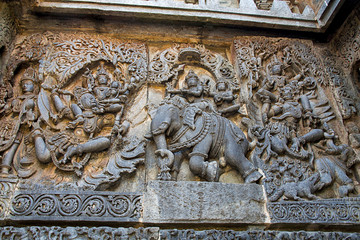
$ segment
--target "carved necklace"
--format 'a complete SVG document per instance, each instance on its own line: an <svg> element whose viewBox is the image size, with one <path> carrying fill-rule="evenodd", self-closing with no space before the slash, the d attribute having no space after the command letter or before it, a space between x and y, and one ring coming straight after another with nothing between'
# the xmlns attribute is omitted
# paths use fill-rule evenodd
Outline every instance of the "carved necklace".
<svg viewBox="0 0 360 240"><path fill-rule="evenodd" d="M170 151L175 152L183 149L192 147L201 141L206 137L209 132L211 124L211 117L209 114L205 113L203 113L204 121L204 123L200 131L194 136L190 139L185 142L179 143L170 144L168 148L169 148ZM185 130L182 130L181 134L176 134L178 140L180 138L179 135L184 135L187 130L188 129L183 129Z"/></svg>

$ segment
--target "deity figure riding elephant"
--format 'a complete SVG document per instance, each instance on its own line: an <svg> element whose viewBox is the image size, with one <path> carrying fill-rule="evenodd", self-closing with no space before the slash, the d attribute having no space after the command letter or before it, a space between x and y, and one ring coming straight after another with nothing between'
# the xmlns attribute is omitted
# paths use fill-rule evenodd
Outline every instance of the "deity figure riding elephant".
<svg viewBox="0 0 360 240"><path fill-rule="evenodd" d="M215 113L206 112L203 107L207 104L199 103L193 103L189 104L183 97L175 96L174 97L165 99L160 105L151 122L151 135L147 136L152 138L156 142L157 149L155 153L159 159L159 163L160 170L159 179L165 180L176 179L178 173L183 159L189 159L189 166L192 173L209 181L219 181L219 165L224 166L228 164L239 172L246 183L251 183L256 182L261 179L262 175L245 156L248 150L249 144L243 132L234 124L227 119ZM171 170L173 176L169 175Z"/></svg>

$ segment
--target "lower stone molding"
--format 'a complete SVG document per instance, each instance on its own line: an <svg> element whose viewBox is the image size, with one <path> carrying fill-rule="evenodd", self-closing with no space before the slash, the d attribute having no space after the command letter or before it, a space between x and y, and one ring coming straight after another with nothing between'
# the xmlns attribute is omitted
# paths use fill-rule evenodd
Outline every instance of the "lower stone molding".
<svg viewBox="0 0 360 240"><path fill-rule="evenodd" d="M44 240L63 239L86 239L93 240L106 239L110 240L115 239L129 239L154 240L158 239L163 240L183 240L187 239L206 240L217 239L236 240L266 240L311 240L315 239L320 240L341 240L345 239L352 240L360 239L360 233L339 232L301 231L292 232L280 231L262 231L258 230L246 231L224 230L210 230L198 231L191 229L180 230L174 229L161 229L157 227L137 228L125 228L121 227L117 228L111 227L77 227L71 226L67 227L51 226L53 227L41 226L34 226L22 227L6 226L0 228L0 239L4 240L21 239L40 239Z"/></svg>
<svg viewBox="0 0 360 240"><path fill-rule="evenodd" d="M326 224L360 223L360 197L354 198L333 199L310 201L285 201L270 203L267 204L268 209L272 223L326 223Z"/></svg>
<svg viewBox="0 0 360 240"><path fill-rule="evenodd" d="M142 209L141 204L141 194L133 193L100 192L52 191L20 191L15 193L11 201L11 207L7 219L15 221L34 220L58 222L65 221L77 221L126 222L137 222L140 218Z"/></svg>
<svg viewBox="0 0 360 240"><path fill-rule="evenodd" d="M313 232L299 231L295 232L279 231L241 231L227 230L223 231L219 230L212 230L196 231L191 229L185 230L160 230L160 240L179 240L188 239L207 240L211 239L242 240L316 240L340 240L347 239L351 240L360 239L360 233L329 232Z"/></svg>

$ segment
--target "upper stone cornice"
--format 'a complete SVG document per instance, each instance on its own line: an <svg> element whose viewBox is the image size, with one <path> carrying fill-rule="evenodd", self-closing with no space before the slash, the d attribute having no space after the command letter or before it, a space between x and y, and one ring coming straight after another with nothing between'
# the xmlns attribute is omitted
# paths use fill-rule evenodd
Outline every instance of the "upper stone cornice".
<svg viewBox="0 0 360 240"><path fill-rule="evenodd" d="M318 1L308 0L299 0L295 1L287 0L130 0L37 0L32 10L38 13L77 14L92 14L103 16L114 16L147 19L156 19L178 21L184 21L250 27L259 27L273 29L278 29L324 33L331 21L345 0L322 0Z"/></svg>

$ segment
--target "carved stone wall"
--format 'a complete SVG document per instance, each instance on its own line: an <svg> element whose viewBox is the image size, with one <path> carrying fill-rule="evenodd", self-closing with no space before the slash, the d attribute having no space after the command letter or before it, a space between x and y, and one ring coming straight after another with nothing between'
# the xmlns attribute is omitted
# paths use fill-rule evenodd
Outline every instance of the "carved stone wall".
<svg viewBox="0 0 360 240"><path fill-rule="evenodd" d="M0 239L359 239L360 209L360 159L359 90L360 58L358 46L360 21L354 10L329 43L319 43L310 39L291 38L283 34L277 37L258 34L254 36L238 35L234 37L210 35L217 40L203 41L204 33L188 33L184 24L184 36L177 41L168 33L163 32L154 39L142 37L135 27L122 36L116 19L109 18L103 21L113 21L114 32L97 29L101 19L94 18L86 30L81 24L90 20L85 16L77 31L60 25L76 17L67 15L53 16L44 9L51 6L55 9L61 1L43 1L27 2L25 14L12 15L1 9L1 20L11 16L12 20L6 20L6 29L0 36L0 42L8 52L1 63L2 75L0 114ZM175 7L192 5L198 7L223 5L233 9L239 1L176 1ZM304 1L287 1L295 13L304 10ZM37 23L48 18L48 30L43 32L43 26L28 28L30 19ZM88 5L97 9L103 2L89 1ZM150 1L138 1L139 6L157 4ZM254 1L261 9L269 1ZM19 23L19 30L15 36L14 17ZM154 23L151 30L155 32L162 23ZM323 2L308 1L319 8ZM107 5L129 4L121 1ZM138 26L132 23L120 22L129 26ZM161 28L173 29L170 24Z"/></svg>
<svg viewBox="0 0 360 240"><path fill-rule="evenodd" d="M4 2L0 2L0 82L2 86L3 82L2 78L5 64L8 58L12 48L11 44L15 36L16 31L15 24L15 20L14 18L12 9Z"/></svg>

